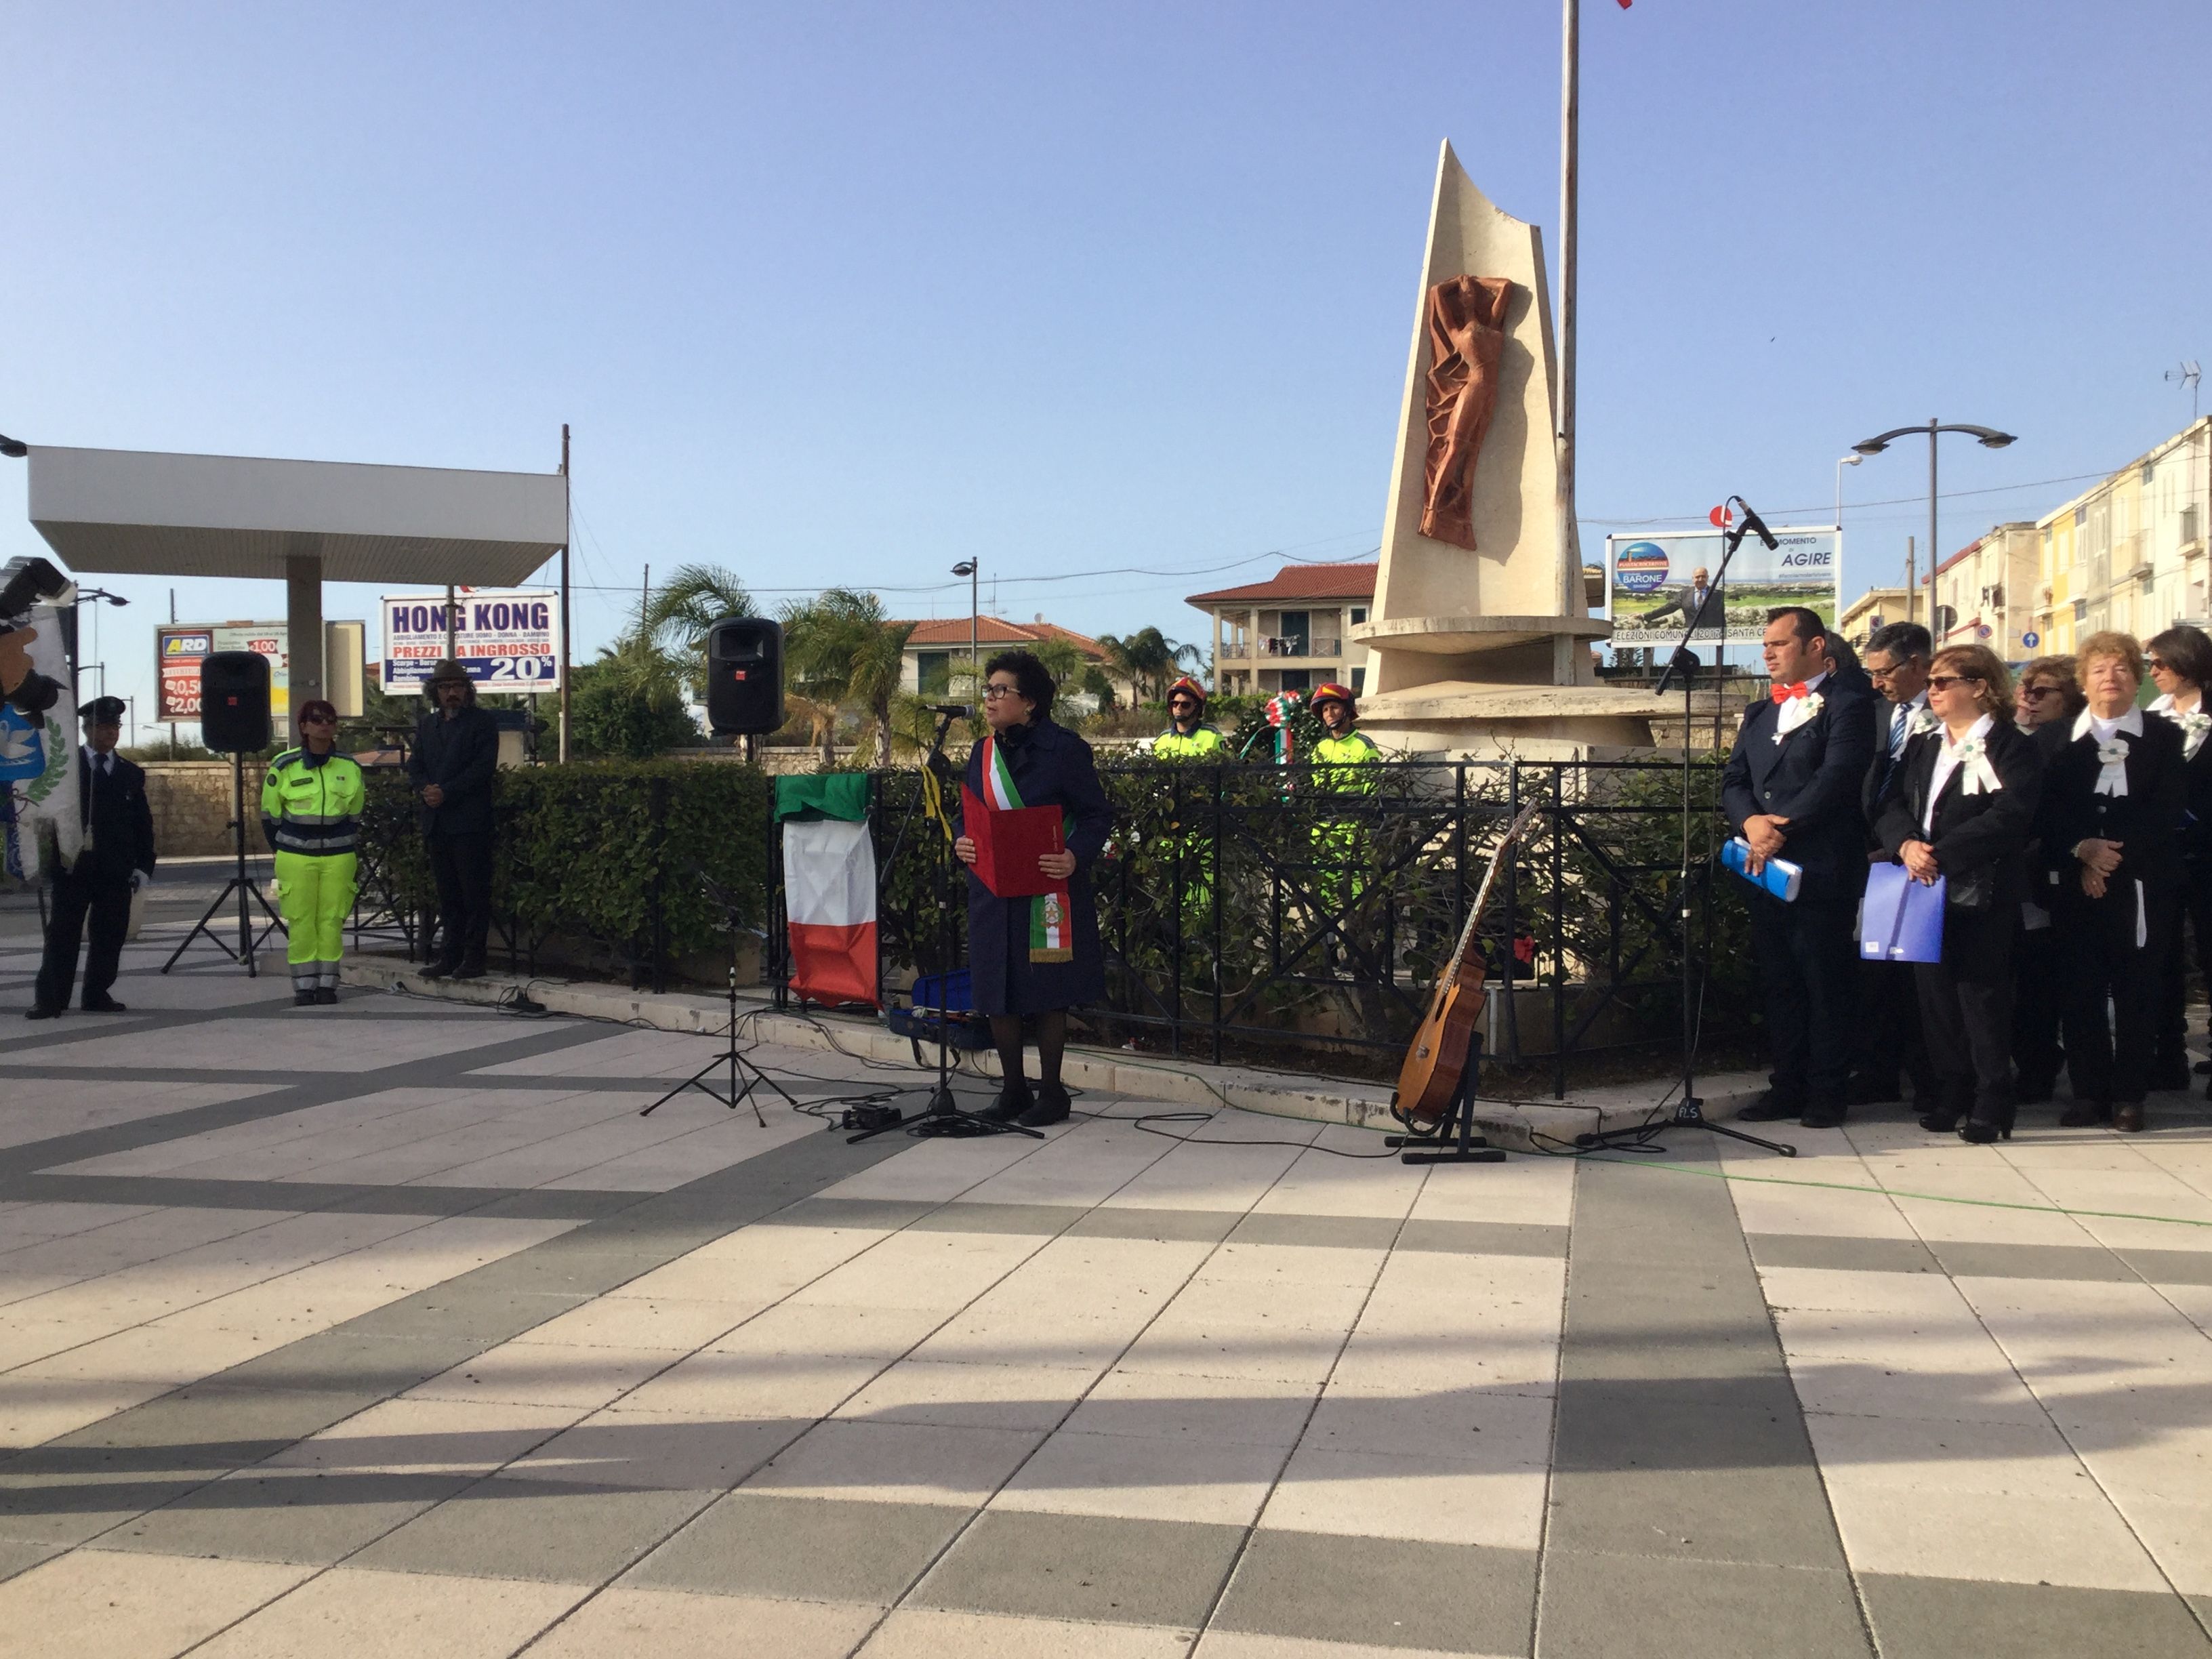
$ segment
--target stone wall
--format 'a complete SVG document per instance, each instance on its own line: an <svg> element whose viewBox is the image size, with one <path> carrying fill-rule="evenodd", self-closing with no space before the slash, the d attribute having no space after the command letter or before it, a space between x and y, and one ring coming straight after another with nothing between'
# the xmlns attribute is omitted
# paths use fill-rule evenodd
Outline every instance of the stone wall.
<svg viewBox="0 0 2212 1659"><path fill-rule="evenodd" d="M232 768L228 761L159 761L141 763L147 775L147 792L154 823L157 857L167 858L229 854L234 846L229 826L234 805ZM258 827L258 802L265 763L249 759L244 768L249 855L266 850Z"/></svg>

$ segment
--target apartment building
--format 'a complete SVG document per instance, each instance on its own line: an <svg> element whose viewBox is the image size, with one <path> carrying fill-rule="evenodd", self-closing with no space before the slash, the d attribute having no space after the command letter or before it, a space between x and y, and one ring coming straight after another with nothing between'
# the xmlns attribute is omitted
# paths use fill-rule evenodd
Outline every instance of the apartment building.
<svg viewBox="0 0 2212 1659"><path fill-rule="evenodd" d="M2179 621L2204 619L2212 611L2208 597L2207 520L2212 514L2212 418L2205 416L2036 522L2039 581L2033 612L2042 652L2071 653L2087 635L2106 628L2147 637Z"/></svg>
<svg viewBox="0 0 2212 1659"><path fill-rule="evenodd" d="M1372 562L1286 566L1266 581L1188 596L1187 602L1212 616L1215 690L1219 692L1269 694L1335 681L1364 690L1366 649L1350 643L1350 629L1366 620L1373 599L1378 566Z"/></svg>
<svg viewBox="0 0 2212 1659"><path fill-rule="evenodd" d="M1889 623L1906 620L1906 589L1899 587L1870 589L1845 608L1838 617L1838 631L1857 653L1863 653L1872 632ZM1913 618L1926 623L1925 605L1917 608Z"/></svg>
<svg viewBox="0 0 2212 1659"><path fill-rule="evenodd" d="M2041 534L2037 523L2019 522L2000 525L1942 562L1925 580L1926 601L1916 612L1937 646L1979 643L1989 647L2002 659L2015 664L2044 653L2045 623L2036 599L2041 585Z"/></svg>

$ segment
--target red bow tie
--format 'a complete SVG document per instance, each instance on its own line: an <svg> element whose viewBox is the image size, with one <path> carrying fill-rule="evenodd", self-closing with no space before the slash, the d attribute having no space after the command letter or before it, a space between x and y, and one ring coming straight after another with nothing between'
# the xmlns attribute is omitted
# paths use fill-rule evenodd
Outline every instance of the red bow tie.
<svg viewBox="0 0 2212 1659"><path fill-rule="evenodd" d="M1791 699L1806 696L1808 690L1808 685L1802 682L1790 684L1775 684L1771 689L1771 696L1774 703L1779 705Z"/></svg>

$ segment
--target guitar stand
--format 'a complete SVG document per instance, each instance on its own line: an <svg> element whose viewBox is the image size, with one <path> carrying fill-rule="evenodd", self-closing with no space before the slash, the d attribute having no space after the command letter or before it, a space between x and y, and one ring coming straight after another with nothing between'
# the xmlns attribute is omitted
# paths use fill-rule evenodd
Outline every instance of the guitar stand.
<svg viewBox="0 0 2212 1659"><path fill-rule="evenodd" d="M1385 1146L1401 1149L1401 1163L1411 1164L1502 1163L1508 1155L1473 1132L1476 1079L1483 1041L1480 1030L1470 1030L1467 1056L1450 1103L1434 1131L1429 1133L1386 1136Z"/></svg>

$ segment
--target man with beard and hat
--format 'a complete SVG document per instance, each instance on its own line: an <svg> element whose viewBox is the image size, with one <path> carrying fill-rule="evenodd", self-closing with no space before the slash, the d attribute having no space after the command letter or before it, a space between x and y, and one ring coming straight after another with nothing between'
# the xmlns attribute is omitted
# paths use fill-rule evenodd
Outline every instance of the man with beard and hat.
<svg viewBox="0 0 2212 1659"><path fill-rule="evenodd" d="M124 1012L125 1006L111 996L129 924L131 896L151 878L155 864L153 823L142 769L114 753L126 707L122 698L104 696L87 703L82 712L87 739L80 758L79 802L86 832L84 845L71 866L53 871L51 914L29 1019L57 1017L67 1007L78 961L79 939L91 919L81 1005L88 1012Z"/></svg>
<svg viewBox="0 0 2212 1659"><path fill-rule="evenodd" d="M499 736L493 715L476 706L474 688L463 665L450 657L436 664L428 688L435 706L419 720L406 769L421 804L419 818L440 896L439 955L422 972L427 978L474 979L483 975L489 927L494 861L493 796Z"/></svg>

